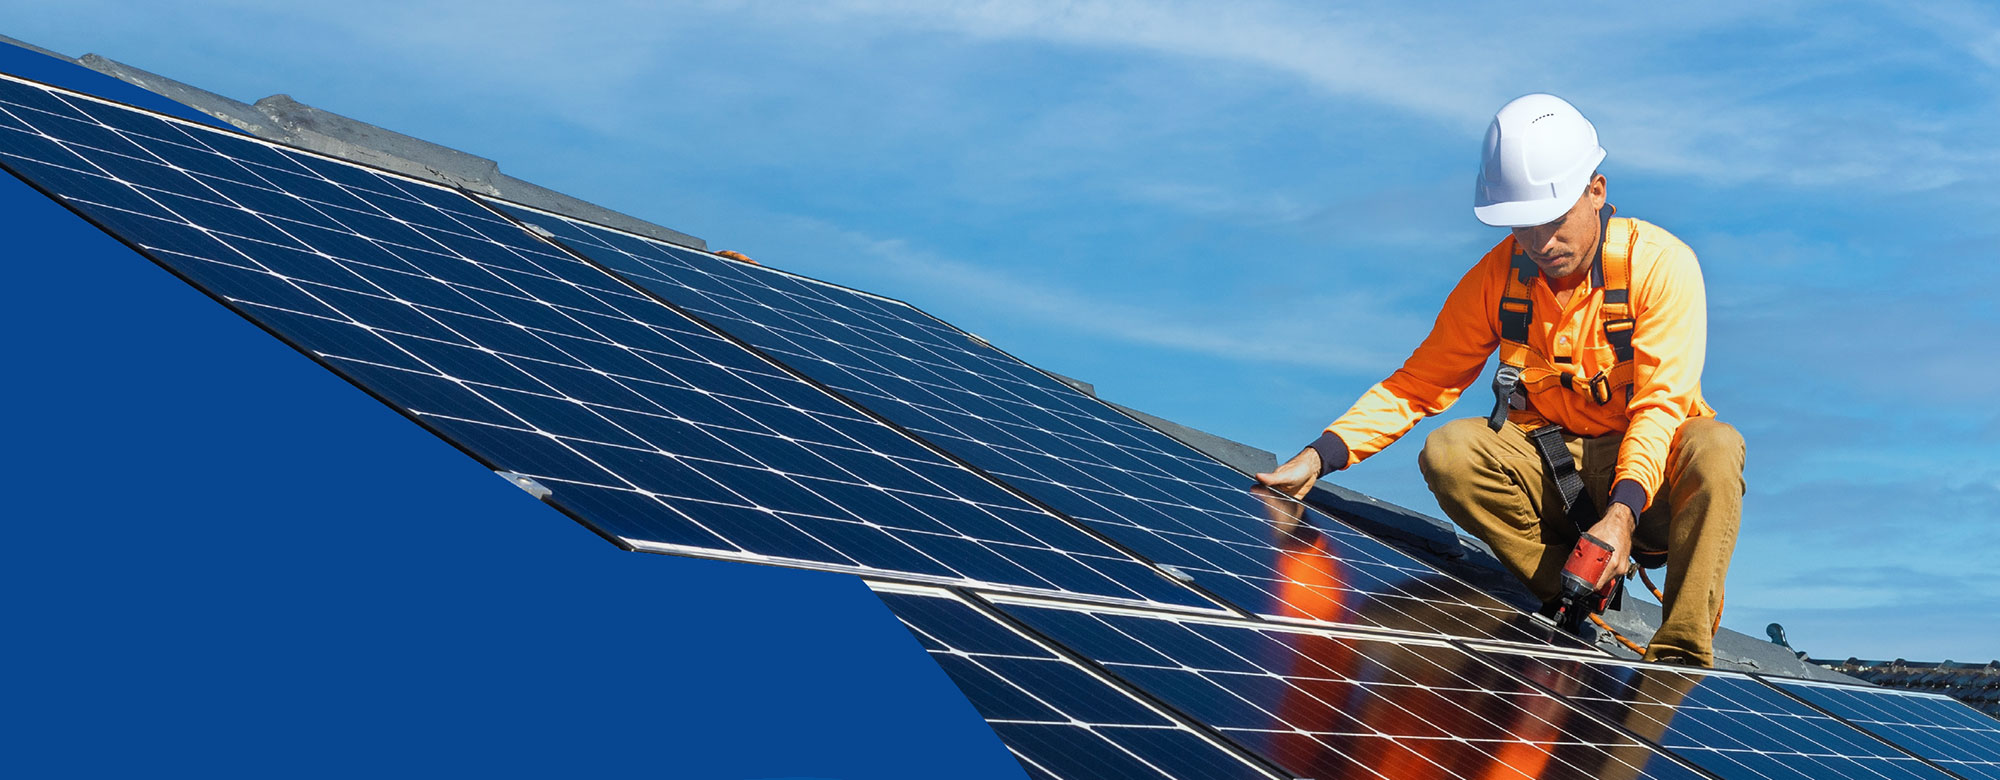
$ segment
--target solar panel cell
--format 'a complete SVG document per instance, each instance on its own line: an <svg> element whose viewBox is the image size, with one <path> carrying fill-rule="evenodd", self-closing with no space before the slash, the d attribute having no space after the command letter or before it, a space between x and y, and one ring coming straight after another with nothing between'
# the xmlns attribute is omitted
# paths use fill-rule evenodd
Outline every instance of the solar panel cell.
<svg viewBox="0 0 2000 780"><path fill-rule="evenodd" d="M485 462L535 479L553 491L551 501L606 535L650 549L786 562L1025 588L1065 588L1075 595L1209 608L1213 605L1141 563L566 253L556 250L457 192L6 78L0 81L0 163L176 273Z"/></svg>

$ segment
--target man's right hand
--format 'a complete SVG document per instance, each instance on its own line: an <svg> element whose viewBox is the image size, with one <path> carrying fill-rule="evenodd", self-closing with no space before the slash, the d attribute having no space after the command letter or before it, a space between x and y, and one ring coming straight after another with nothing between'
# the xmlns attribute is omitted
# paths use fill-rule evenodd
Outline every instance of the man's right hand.
<svg viewBox="0 0 2000 780"><path fill-rule="evenodd" d="M1322 462L1317 450L1308 447L1273 471L1254 475L1259 483L1283 494L1302 499L1313 487L1322 472Z"/></svg>

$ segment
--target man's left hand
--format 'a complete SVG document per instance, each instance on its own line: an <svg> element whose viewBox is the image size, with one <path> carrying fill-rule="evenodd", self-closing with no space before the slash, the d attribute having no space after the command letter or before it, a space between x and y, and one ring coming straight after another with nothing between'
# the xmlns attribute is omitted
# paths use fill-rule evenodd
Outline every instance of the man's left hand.
<svg viewBox="0 0 2000 780"><path fill-rule="evenodd" d="M1624 576L1630 572L1631 564L1632 538L1636 524L1630 509L1623 503L1614 503L1599 521L1587 531L1590 535L1610 545L1612 554L1611 563L1605 569L1598 582L1594 583L1594 589L1601 590L1615 578Z"/></svg>
<svg viewBox="0 0 2000 780"><path fill-rule="evenodd" d="M1263 486L1291 497L1302 500L1315 484L1322 470L1322 462L1316 449L1308 447L1293 458L1269 472L1253 475L1257 482Z"/></svg>

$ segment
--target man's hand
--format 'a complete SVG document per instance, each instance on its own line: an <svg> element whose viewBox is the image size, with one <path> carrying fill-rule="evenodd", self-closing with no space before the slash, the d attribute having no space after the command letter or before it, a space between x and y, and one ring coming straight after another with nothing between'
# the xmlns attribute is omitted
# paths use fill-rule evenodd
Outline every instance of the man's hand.
<svg viewBox="0 0 2000 780"><path fill-rule="evenodd" d="M1593 587L1600 591L1615 578L1626 576L1631 570L1632 537L1635 529L1635 521L1629 508L1621 503L1613 503L1605 515L1586 532L1611 546L1611 561Z"/></svg>
<svg viewBox="0 0 2000 780"><path fill-rule="evenodd" d="M1322 470L1321 458L1316 450L1308 447L1273 471L1254 475L1259 483L1273 490L1301 500L1315 484Z"/></svg>

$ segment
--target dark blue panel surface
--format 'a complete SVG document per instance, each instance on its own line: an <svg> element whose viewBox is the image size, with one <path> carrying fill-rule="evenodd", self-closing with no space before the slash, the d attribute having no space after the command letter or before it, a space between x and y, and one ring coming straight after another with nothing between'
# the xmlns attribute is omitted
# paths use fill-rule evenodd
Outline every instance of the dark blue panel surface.
<svg viewBox="0 0 2000 780"><path fill-rule="evenodd" d="M456 192L10 80L0 80L0 162L201 289L384 400L493 468L526 474L553 490L552 502L607 535L660 551L796 561L861 571L922 576L1190 605L1207 603L1146 566L540 240Z"/></svg>
<svg viewBox="0 0 2000 780"><path fill-rule="evenodd" d="M1135 686L1222 733L1300 778L1523 778L1577 780L1608 777L1694 779L1701 775L1620 731L1447 644L1349 638L1306 629L1050 606L999 598L1001 610Z"/></svg>
<svg viewBox="0 0 2000 780"><path fill-rule="evenodd" d="M1077 665L947 593L885 590L878 593L962 690L1033 777L1072 780L1249 780L1272 775Z"/></svg>
<svg viewBox="0 0 2000 780"><path fill-rule="evenodd" d="M1178 567L1212 593L1258 614L1382 627L1405 631L1521 642L1563 641L1525 615L1313 509L1294 520L1272 520L1264 503L1249 493L1250 478L906 304L559 217L500 204L511 215L554 234L578 252L842 393L1072 518L1081 520L1153 561Z"/></svg>
<svg viewBox="0 0 2000 780"><path fill-rule="evenodd" d="M1746 675L1651 665L1559 659L1488 652L1487 657L1507 669L1550 688L1580 707L1625 727L1726 780L1820 780L1896 778L1947 780L1947 775L1873 737L1813 709Z"/></svg>
<svg viewBox="0 0 2000 780"><path fill-rule="evenodd" d="M1825 684L1783 680L1767 680L1780 688L1896 745L1970 780L2000 780L2000 721L1941 694L1869 686Z"/></svg>

